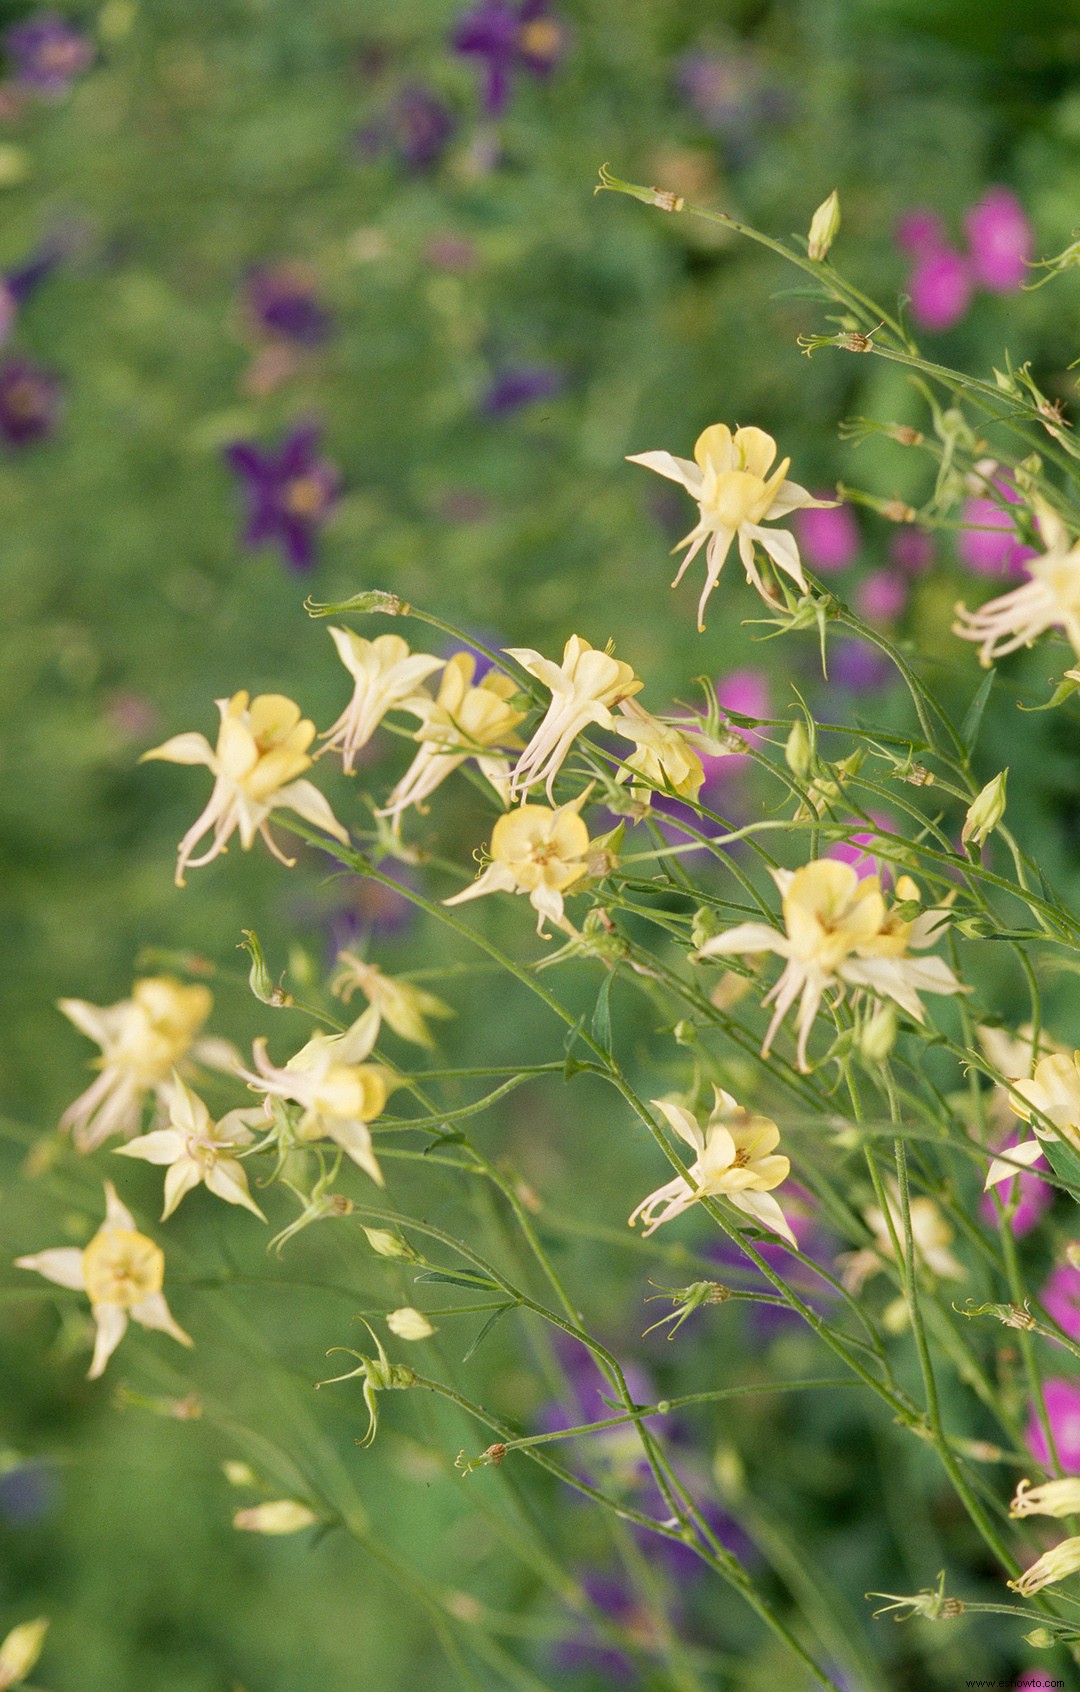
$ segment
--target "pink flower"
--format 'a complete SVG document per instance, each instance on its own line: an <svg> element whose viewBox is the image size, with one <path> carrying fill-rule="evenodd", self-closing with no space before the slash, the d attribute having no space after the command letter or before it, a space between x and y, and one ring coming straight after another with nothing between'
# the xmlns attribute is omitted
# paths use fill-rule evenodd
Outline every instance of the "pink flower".
<svg viewBox="0 0 1080 1692"><path fill-rule="evenodd" d="M924 531L910 527L902 527L895 533L890 543L889 554L891 563L899 569L911 574L919 574L926 570L933 561L934 549L932 538Z"/></svg>
<svg viewBox="0 0 1080 1692"><path fill-rule="evenodd" d="M937 213L928 208L915 208L902 216L896 228L896 241L901 250L915 257L936 251L945 244L945 228L942 220Z"/></svg>
<svg viewBox="0 0 1080 1692"><path fill-rule="evenodd" d="M861 616L871 623L888 623L894 621L902 612L908 599L908 584L902 575L894 571L884 569L870 573L856 587L854 597L856 609Z"/></svg>
<svg viewBox="0 0 1080 1692"><path fill-rule="evenodd" d="M1000 185L990 187L981 200L965 214L964 224L976 277L982 286L993 292L1010 292L1022 286L1033 248L1032 230L1020 201L1010 188Z"/></svg>
<svg viewBox="0 0 1080 1692"><path fill-rule="evenodd" d="M841 504L830 508L799 510L793 517L798 543L804 558L814 568L824 573L829 573L847 568L857 556L860 545L860 534L854 514L849 507ZM829 493L814 496L828 499Z"/></svg>
<svg viewBox="0 0 1080 1692"><path fill-rule="evenodd" d="M1076 1472L1080 1465L1080 1384L1060 1378L1051 1378L1044 1383L1044 1396L1047 1415L1053 1434L1059 1460L1065 1472ZM1032 1405L1026 1431L1028 1448L1037 1461L1048 1466L1050 1457L1040 1419Z"/></svg>
<svg viewBox="0 0 1080 1692"><path fill-rule="evenodd" d="M994 1192L1006 1204L1011 1204L1018 1193L1019 1198L1011 1218L1012 1234L1019 1239L1030 1233L1053 1203L1054 1189L1033 1170L1023 1170L1007 1183L1003 1183L993 1191L983 1193L980 1202L980 1218L988 1226L997 1226L999 1211ZM1001 1150L1013 1149L1002 1146Z"/></svg>
<svg viewBox="0 0 1080 1692"><path fill-rule="evenodd" d="M965 502L962 512L963 523L976 526L960 530L957 539L957 554L962 564L976 573L988 575L1024 575L1024 562L1038 555L1033 549L1025 546L1017 540L1011 516L1001 503L1018 504L1020 497L1015 488L1004 478L996 477L993 484L999 498L977 496Z"/></svg>
<svg viewBox="0 0 1080 1692"><path fill-rule="evenodd" d="M973 276L968 260L955 249L943 245L924 250L917 258L908 280L912 315L921 326L933 331L944 331L961 320L969 308L973 290Z"/></svg>
<svg viewBox="0 0 1080 1692"><path fill-rule="evenodd" d="M824 856L849 864L854 867L860 879L878 872L878 865L874 855L878 844L878 834L873 831L862 831L851 835L845 839L835 841L828 848ZM896 826L894 818L883 812L870 812L871 817L878 831L893 832Z"/></svg>
<svg viewBox="0 0 1080 1692"><path fill-rule="evenodd" d="M1080 1340L1080 1271L1068 1264L1062 1264L1051 1273L1040 1294L1040 1301L1064 1333L1074 1340Z"/></svg>

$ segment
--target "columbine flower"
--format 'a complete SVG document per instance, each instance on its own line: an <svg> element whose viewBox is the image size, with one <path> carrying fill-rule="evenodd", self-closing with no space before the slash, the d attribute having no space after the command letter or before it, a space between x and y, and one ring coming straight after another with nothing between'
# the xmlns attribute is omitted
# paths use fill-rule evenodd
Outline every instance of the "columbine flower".
<svg viewBox="0 0 1080 1692"><path fill-rule="evenodd" d="M905 1232L898 1190L894 1182L887 1197L889 1217L875 1204L863 1212L864 1219L874 1238L873 1246L845 1255L839 1260L844 1266L842 1279L845 1287L855 1293L860 1291L866 1280L883 1269L886 1261L895 1261L896 1254L889 1226L890 1219L903 1252ZM955 1234L932 1199L919 1196L910 1200L909 1208L915 1261L917 1266L926 1268L942 1279L964 1279L966 1272L949 1249Z"/></svg>
<svg viewBox="0 0 1080 1692"><path fill-rule="evenodd" d="M413 805L422 811L430 794L470 756L475 756L478 767L505 803L509 771L508 760L497 752L521 747L522 742L514 732L526 713L509 703L518 690L510 677L491 670L474 686L475 659L471 653L458 652L446 664L436 699L418 694L408 707L420 718L421 725L415 736L421 747L378 815L390 817L396 830L406 809Z"/></svg>
<svg viewBox="0 0 1080 1692"><path fill-rule="evenodd" d="M1032 1487L1026 1479L1018 1481L1016 1493L1009 1507L1010 1517L1017 1518L1038 1515L1059 1518L1080 1513L1080 1478L1066 1477Z"/></svg>
<svg viewBox="0 0 1080 1692"><path fill-rule="evenodd" d="M1014 1113L1032 1126L1035 1138L1010 1147L1005 1156L992 1161L985 1183L987 1189L1016 1175L1018 1166L1028 1167L1043 1157L1043 1142L1061 1140L1080 1152L1080 1050L1072 1053L1054 1052L1040 1059L1030 1079L1019 1078L1013 1082L1014 1094L1020 1094L1023 1104L1011 1096L1010 1105Z"/></svg>
<svg viewBox="0 0 1080 1692"><path fill-rule="evenodd" d="M586 826L579 813L588 796L588 789L572 801L554 810L544 805L524 804L496 820L490 848L491 862L474 883L443 903L452 906L495 891L526 893L538 914L537 932L543 937L546 920L565 927L563 894L587 873L590 841Z"/></svg>
<svg viewBox="0 0 1080 1692"><path fill-rule="evenodd" d="M268 820L275 810L288 809L345 844L348 831L337 821L326 798L308 781L295 779L313 764L307 750L316 732L313 722L301 718L299 706L282 695L259 695L252 699L243 689L229 698L215 701L222 718L215 750L200 732L182 733L144 754L141 761L159 760L181 764L206 764L216 781L205 809L180 842L175 882L183 887L186 867L202 867L227 849L227 841L239 830L242 850L249 851L257 835L280 862L291 868L295 861L283 855L269 831ZM199 858L192 857L195 847L212 828L213 836L209 849Z"/></svg>
<svg viewBox="0 0 1080 1692"><path fill-rule="evenodd" d="M657 719L633 700L622 703L612 726L620 737L633 741L637 749L624 760L617 779L624 782L638 775L646 785L637 782L631 789L634 799L647 805L653 788L665 793L673 792L683 799L696 800L706 777L701 757L684 734L678 728Z"/></svg>
<svg viewBox="0 0 1080 1692"><path fill-rule="evenodd" d="M702 546L706 546L706 582L698 605L698 628L703 632L705 604L717 583L731 543L737 537L740 557L748 580L768 603L775 603L775 595L764 582L755 563L755 542L761 545L774 564L792 578L802 592L808 591L796 542L788 531L762 528L762 524L784 516L797 509L833 503L814 499L804 488L786 479L791 460L785 457L770 476L777 450L775 440L759 428L740 428L733 433L723 423L708 427L695 442L694 463L662 451L629 456L629 462L641 464L682 485L699 504L699 522L676 548L689 547L672 585L677 585Z"/></svg>
<svg viewBox="0 0 1080 1692"><path fill-rule="evenodd" d="M53 100L63 97L71 85L94 61L94 48L89 38L57 13L44 12L8 28L3 35L3 47L13 63L15 80L20 86Z"/></svg>
<svg viewBox="0 0 1080 1692"><path fill-rule="evenodd" d="M997 659L1032 643L1050 628L1061 628L1076 651L1080 655L1080 540L1070 546L1067 532L1059 517L1039 501L1036 506L1040 534L1048 549L1024 562L1031 580L970 612L961 601L955 607L958 620L953 626L954 634L979 644L979 663L986 668Z"/></svg>
<svg viewBox="0 0 1080 1692"><path fill-rule="evenodd" d="M481 0L460 21L453 35L453 47L462 55L475 57L484 62L484 107L489 116L499 116L509 103L513 75L520 68L537 77L548 76L561 54L566 40L563 25L550 14L548 0L523 0L516 6L509 0Z"/></svg>
<svg viewBox="0 0 1080 1692"><path fill-rule="evenodd" d="M776 1032L791 1006L801 996L797 1019L797 1059L800 1070L807 1071L806 1044L824 993L832 986L842 994L847 984L893 1000L920 1024L926 1016L918 993L953 994L964 990L947 964L939 958L914 959L907 950L933 945L942 912L930 908L909 922L887 906L877 875L860 877L853 866L830 859L817 859L797 871L772 871L782 896L786 936L765 924L748 921L705 942L699 957L775 952L788 961L779 979L763 1003L776 1005L761 1053L767 1056ZM918 899L918 889L908 876L899 878L896 891L900 902Z"/></svg>
<svg viewBox="0 0 1080 1692"><path fill-rule="evenodd" d="M381 1187L385 1183L373 1151L368 1124L381 1114L388 1096L387 1072L380 1066L363 1062L374 1046L379 1026L379 1013L373 1006L349 1029L338 1035L317 1034L281 1068L269 1062L264 1039L254 1044L255 1073L242 1071L252 1088L268 1098L276 1097L299 1104L304 1109L295 1132L298 1140L305 1143L330 1138Z"/></svg>
<svg viewBox="0 0 1080 1692"><path fill-rule="evenodd" d="M330 327L329 314L318 298L318 273L309 265L290 261L254 266L247 276L244 292L244 305L248 319L257 333L282 339L302 347L315 347L327 338Z"/></svg>
<svg viewBox="0 0 1080 1692"><path fill-rule="evenodd" d="M343 951L338 955L339 970L331 989L347 1004L358 987L380 1016L401 1038L431 1050L435 1042L426 1021L427 1016L442 1019L454 1017L454 1011L435 995L417 987L405 980L389 977L376 965L368 963L349 951Z"/></svg>
<svg viewBox="0 0 1080 1692"><path fill-rule="evenodd" d="M57 378L39 366L23 358L11 358L0 367L0 438L10 448L23 448L43 439L53 432L59 413L61 400L61 387Z"/></svg>
<svg viewBox="0 0 1080 1692"><path fill-rule="evenodd" d="M88 1379L99 1378L127 1329L129 1317L147 1328L165 1332L182 1344L192 1345L190 1337L175 1323L161 1290L164 1277L164 1253L151 1239L136 1231L134 1219L118 1197L111 1183L105 1182L106 1214L104 1223L84 1249L60 1247L15 1259L15 1266L30 1270L61 1286L87 1292L98 1333Z"/></svg>
<svg viewBox="0 0 1080 1692"><path fill-rule="evenodd" d="M322 429L312 423L293 430L276 449L266 450L251 442L236 442L225 450L226 461L243 482L249 516L242 544L251 549L273 541L280 543L290 569L303 572L314 566L317 535L336 501L341 479L336 466L316 454Z"/></svg>
<svg viewBox="0 0 1080 1692"><path fill-rule="evenodd" d="M233 1110L215 1124L202 1100L174 1073L170 1091L169 1126L139 1137L116 1149L119 1153L155 1164L167 1165L162 1222L172 1215L185 1195L202 1181L210 1192L232 1204L240 1204L265 1221L263 1213L251 1197L245 1169L231 1153L254 1142L250 1124L259 1112L251 1110Z"/></svg>
<svg viewBox="0 0 1080 1692"><path fill-rule="evenodd" d="M411 83L401 88L381 113L361 127L356 136L355 147L360 159L371 160L388 151L408 171L423 171L437 165L454 135L456 124L454 112L433 90L419 83Z"/></svg>
<svg viewBox="0 0 1080 1692"><path fill-rule="evenodd" d="M224 1040L196 1039L212 1008L212 993L203 985L186 986L169 976L136 980L130 998L104 1008L71 998L59 1001L59 1008L78 1029L101 1047L98 1079L63 1113L60 1128L72 1131L77 1150L92 1152L114 1133L130 1134L138 1128L145 1098L152 1093L161 1107L168 1105L168 1076L187 1056L216 1068L232 1069L238 1056Z"/></svg>
<svg viewBox="0 0 1080 1692"><path fill-rule="evenodd" d="M5 1692L22 1684L40 1657L50 1622L43 1617L32 1621L20 1624L10 1631L0 1645L0 1692Z"/></svg>
<svg viewBox="0 0 1080 1692"><path fill-rule="evenodd" d="M354 694L348 706L329 731L321 737L326 743L325 750L340 750L346 773L352 773L358 751L366 745L387 713L396 708L422 718L432 703L421 683L443 665L443 660L427 654L411 654L407 642L397 634L385 634L368 641L346 629L331 627L329 631L343 664L354 679Z"/></svg>
<svg viewBox="0 0 1080 1692"><path fill-rule="evenodd" d="M780 1137L776 1124L766 1117L752 1114L725 1091L714 1087L714 1106L704 1131L690 1111L667 1100L652 1100L674 1131L696 1154L685 1178L681 1174L648 1196L633 1212L628 1220L632 1227L639 1216L645 1220L645 1237L704 1197L722 1196L757 1222L797 1246L795 1238L770 1190L780 1185L791 1173L788 1157L774 1154Z"/></svg>
<svg viewBox="0 0 1080 1692"><path fill-rule="evenodd" d="M511 779L511 796L516 797L538 783L545 782L549 799L553 798L553 783L576 737L590 723L612 730L616 727L610 709L640 691L643 684L630 665L614 658L610 649L596 649L576 634L566 642L561 665L532 649L506 649L507 653L552 692L551 706L516 764Z"/></svg>
<svg viewBox="0 0 1080 1692"><path fill-rule="evenodd" d="M1046 1586L1057 1582L1080 1570L1080 1537L1072 1537L1061 1542L1043 1554L1016 1580L1007 1582L1008 1586L1023 1597L1029 1597Z"/></svg>

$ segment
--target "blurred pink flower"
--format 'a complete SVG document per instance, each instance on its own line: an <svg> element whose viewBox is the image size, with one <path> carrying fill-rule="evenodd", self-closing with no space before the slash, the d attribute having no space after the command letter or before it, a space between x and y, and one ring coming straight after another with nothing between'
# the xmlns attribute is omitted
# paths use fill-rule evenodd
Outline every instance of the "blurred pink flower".
<svg viewBox="0 0 1080 1692"><path fill-rule="evenodd" d="M995 1200L995 1192L1003 1203L1011 1204L1018 1192L1019 1197L1011 1219L1012 1234L1019 1239L1030 1233L1053 1203L1054 1189L1033 1170L1024 1170L1008 1182L1004 1182L993 1191L984 1193L980 1200L980 1218L987 1226L997 1226L998 1206ZM1005 1151L1012 1149L1002 1145L998 1149Z"/></svg>
<svg viewBox="0 0 1080 1692"><path fill-rule="evenodd" d="M918 256L908 279L912 315L922 327L935 331L944 331L961 320L969 308L973 291L972 271L967 259L959 252L947 246L926 249Z"/></svg>
<svg viewBox="0 0 1080 1692"><path fill-rule="evenodd" d="M1080 1384L1061 1378L1051 1378L1044 1382L1044 1393L1047 1415L1053 1434L1059 1460L1065 1472L1076 1472L1080 1467ZM1050 1456L1039 1418L1033 1405L1030 1410L1026 1433L1028 1448L1037 1461L1049 1466Z"/></svg>
<svg viewBox="0 0 1080 1692"><path fill-rule="evenodd" d="M915 257L936 250L945 243L945 227L940 215L928 208L915 208L902 216L896 227L895 238L901 250Z"/></svg>
<svg viewBox="0 0 1080 1692"><path fill-rule="evenodd" d="M1034 549L1025 546L1017 539L1011 517L1002 504L1019 504L1020 497L1014 486L1004 478L996 477L993 486L1000 497L978 496L966 501L962 510L962 521L975 527L962 529L957 536L957 554L963 565L981 575L1024 575L1024 562L1038 555Z"/></svg>
<svg viewBox="0 0 1080 1692"><path fill-rule="evenodd" d="M993 292L1010 292L1019 289L1024 280L1033 249L1033 234L1021 202L1012 190L1002 185L995 185L989 188L981 200L965 214L964 225L976 278L982 286Z"/></svg>
<svg viewBox="0 0 1080 1692"><path fill-rule="evenodd" d="M855 606L859 614L871 623L888 623L895 620L903 611L908 597L908 585L903 575L891 570L883 569L872 572L857 584L854 595Z"/></svg>
<svg viewBox="0 0 1080 1692"><path fill-rule="evenodd" d="M850 865L855 869L860 879L878 872L878 865L874 855L879 835L873 831L861 831L834 842L827 849L824 855ZM876 811L869 813L878 831L894 832L896 827L895 819L886 813ZM887 866L883 866L885 875L889 874Z"/></svg>
<svg viewBox="0 0 1080 1692"><path fill-rule="evenodd" d="M890 561L898 568L910 574L918 574L927 569L933 561L934 547L931 536L924 531L910 527L902 527L894 534L889 547Z"/></svg>
<svg viewBox="0 0 1080 1692"><path fill-rule="evenodd" d="M801 554L812 568L825 573L841 570L850 565L857 555L860 547L860 534L854 514L850 508L842 504L830 508L798 510L792 517ZM819 498L831 498L829 491L814 495Z"/></svg>
<svg viewBox="0 0 1080 1692"><path fill-rule="evenodd" d="M1052 1271L1040 1294L1040 1301L1065 1334L1075 1340L1080 1340L1080 1271L1068 1264L1063 1264Z"/></svg>
<svg viewBox="0 0 1080 1692"><path fill-rule="evenodd" d="M1015 291L1022 285L1033 247L1033 234L1022 204L1012 189L1000 184L989 187L981 199L964 213L963 222L968 244L966 253L951 245L942 219L929 208L916 208L902 216L895 230L896 245L914 261L907 282L913 317L920 326L936 332L948 329L965 316L977 286L998 293Z"/></svg>

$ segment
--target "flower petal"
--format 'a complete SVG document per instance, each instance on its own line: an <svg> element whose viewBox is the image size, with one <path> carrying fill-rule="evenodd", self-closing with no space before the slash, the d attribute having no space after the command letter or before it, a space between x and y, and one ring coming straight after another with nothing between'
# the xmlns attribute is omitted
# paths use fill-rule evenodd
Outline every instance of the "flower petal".
<svg viewBox="0 0 1080 1692"><path fill-rule="evenodd" d="M38 1253L19 1257L14 1260L15 1266L38 1273L51 1282L73 1290L86 1290L82 1266L83 1252L76 1248L50 1248Z"/></svg>

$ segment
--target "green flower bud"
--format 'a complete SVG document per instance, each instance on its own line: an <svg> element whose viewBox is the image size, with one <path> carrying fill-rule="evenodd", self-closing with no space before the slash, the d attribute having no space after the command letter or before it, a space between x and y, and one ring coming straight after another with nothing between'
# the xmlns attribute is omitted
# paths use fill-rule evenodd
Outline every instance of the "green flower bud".
<svg viewBox="0 0 1080 1692"><path fill-rule="evenodd" d="M1006 808L1006 786L1008 771L1007 767L990 781L981 791L968 809L962 831L961 842L965 847L970 841L980 847L1002 819Z"/></svg>
<svg viewBox="0 0 1080 1692"><path fill-rule="evenodd" d="M837 191L833 190L827 198L816 210L811 221L808 242L808 255L811 260L820 261L825 258L840 228L841 218L839 202Z"/></svg>
<svg viewBox="0 0 1080 1692"><path fill-rule="evenodd" d="M789 733L785 746L785 759L789 768L797 778L804 779L809 773L811 762L811 744L803 719L796 719Z"/></svg>
<svg viewBox="0 0 1080 1692"><path fill-rule="evenodd" d="M894 1045L897 1033L897 1019L895 1007L890 1003L883 1003L874 1012L863 1026L859 1036L859 1051L864 1060L871 1064L881 1064L887 1059Z"/></svg>

